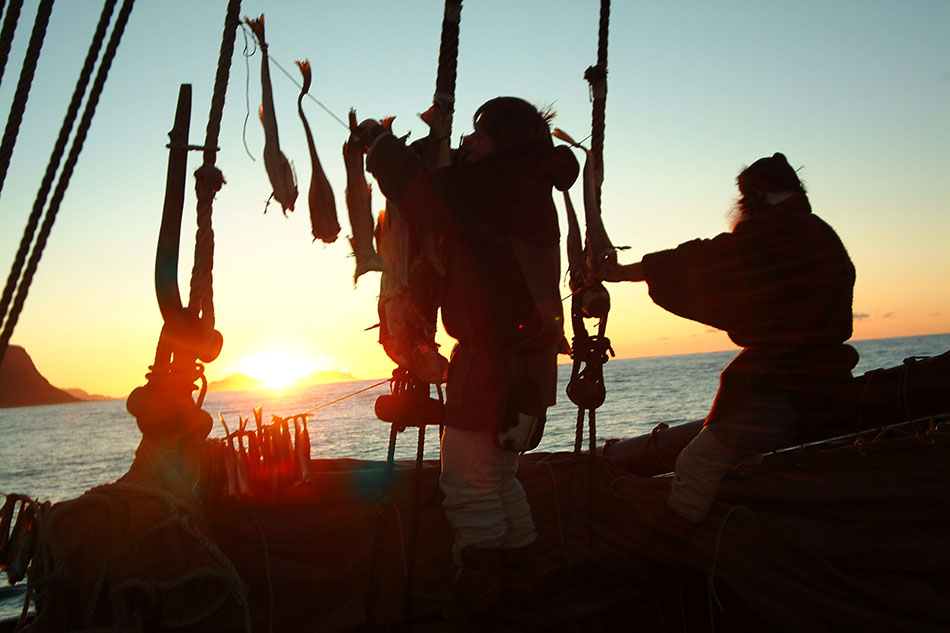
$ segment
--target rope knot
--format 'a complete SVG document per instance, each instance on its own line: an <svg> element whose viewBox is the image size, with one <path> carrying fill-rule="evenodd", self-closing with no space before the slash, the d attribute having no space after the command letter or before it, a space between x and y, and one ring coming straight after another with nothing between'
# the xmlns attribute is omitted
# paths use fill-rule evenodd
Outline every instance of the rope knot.
<svg viewBox="0 0 950 633"><path fill-rule="evenodd" d="M575 336L572 340L572 358L577 361L583 362L589 364L598 364L602 365L608 361L609 357L615 355L608 337L595 335L590 336Z"/></svg>
<svg viewBox="0 0 950 633"><path fill-rule="evenodd" d="M213 198L216 193L221 189L226 182L222 172L215 165L206 163L197 169L194 174L196 181L195 187L199 199L204 199Z"/></svg>

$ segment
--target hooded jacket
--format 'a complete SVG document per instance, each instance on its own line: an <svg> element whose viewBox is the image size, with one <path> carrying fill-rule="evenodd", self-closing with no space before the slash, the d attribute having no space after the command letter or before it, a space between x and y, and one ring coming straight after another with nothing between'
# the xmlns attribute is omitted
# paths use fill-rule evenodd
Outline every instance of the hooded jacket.
<svg viewBox="0 0 950 633"><path fill-rule="evenodd" d="M847 252L834 230L802 204L790 199L765 215L740 222L731 233L724 233L710 240L692 240L672 249L646 255L642 260L651 298L662 307L678 315L727 331L733 342L746 349L724 370L718 395L707 425L727 416L752 393L783 393L803 418L817 419L829 395L847 379L858 358L852 346L842 345L852 335L852 302L855 270Z"/></svg>
<svg viewBox="0 0 950 633"><path fill-rule="evenodd" d="M555 403L557 348L563 338L563 317L559 293L560 255L557 213L552 197L552 187L569 187L579 170L572 154L552 149L542 154L493 154L482 160L431 170L405 143L386 133L376 141L367 157L367 168L376 178L382 193L395 202L410 222L441 235L447 270L440 284L439 299L445 331L459 342L452 355L447 388L446 425L468 428L498 428L513 397L530 400L529 406L541 410Z"/></svg>

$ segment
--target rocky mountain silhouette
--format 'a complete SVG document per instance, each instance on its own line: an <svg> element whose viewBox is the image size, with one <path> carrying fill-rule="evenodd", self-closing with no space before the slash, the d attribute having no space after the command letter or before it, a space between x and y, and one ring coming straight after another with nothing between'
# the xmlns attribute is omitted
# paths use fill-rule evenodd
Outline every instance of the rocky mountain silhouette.
<svg viewBox="0 0 950 633"><path fill-rule="evenodd" d="M0 408L70 403L79 402L79 398L53 386L38 371L29 355L23 347L10 344L0 367Z"/></svg>

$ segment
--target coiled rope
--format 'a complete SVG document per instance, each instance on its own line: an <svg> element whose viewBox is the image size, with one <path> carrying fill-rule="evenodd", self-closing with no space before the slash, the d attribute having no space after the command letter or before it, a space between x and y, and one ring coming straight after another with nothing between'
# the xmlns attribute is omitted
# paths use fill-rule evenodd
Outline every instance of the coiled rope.
<svg viewBox="0 0 950 633"><path fill-rule="evenodd" d="M69 505L69 512L58 512L47 504L41 507L37 516L37 548L28 582L29 591L46 602L62 588L62 583L68 572L66 557L56 544L56 525L62 519L69 519L93 506L108 508L117 507L122 503L130 504L143 498L162 505L169 520L164 521L162 527L177 528L210 557L215 565L196 568L176 577L158 581L150 581L133 578L115 584L104 592L105 579L109 568L111 551L107 554L95 576L90 600L85 605L82 631L100 630L94 628L94 616L101 606L111 606L114 625L127 631L131 625L140 625L143 604L133 602L132 598L150 597L149 606L158 608L160 592L182 587L188 583L220 582L223 588L217 598L201 612L179 615L167 623L171 629L192 625L207 619L229 601L233 602L243 621L245 631L251 631L250 612L247 598L248 588L229 559L198 527L200 509L162 488L117 482L99 486L88 491ZM161 530L149 529L140 535L135 544L136 549ZM43 613L38 613L34 626L46 624Z"/></svg>
<svg viewBox="0 0 950 633"><path fill-rule="evenodd" d="M103 56L65 164L62 170L30 257L26 270L20 283L11 309L0 335L0 363L4 356L14 329L28 294L29 289L45 247L70 180L81 152L112 63L119 45L135 0L125 0L117 17L105 52ZM41 194L37 199L37 206L42 207L48 188L41 185ZM88 75L81 74L77 89L81 86L84 93ZM95 38L90 50L94 48L98 51ZM18 275L11 271L11 278Z"/></svg>

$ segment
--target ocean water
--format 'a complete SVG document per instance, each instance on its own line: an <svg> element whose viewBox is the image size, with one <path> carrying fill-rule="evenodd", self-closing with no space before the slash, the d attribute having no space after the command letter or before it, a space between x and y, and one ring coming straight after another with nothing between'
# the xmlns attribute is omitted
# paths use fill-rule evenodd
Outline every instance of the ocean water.
<svg viewBox="0 0 950 633"><path fill-rule="evenodd" d="M122 400L0 410L0 493L20 493L55 502L73 498L94 486L116 480L127 471L141 436L133 418L127 413ZM718 375L738 352L732 351L608 361L603 367L608 398L596 413L598 444L611 437L624 438L648 433L658 422L679 423L704 418L718 387ZM255 406L262 405L266 422L272 414L284 416L307 411L346 396L352 396L315 411L309 422L312 457L345 457L386 460L390 427L374 417L374 398L388 392L387 384L371 387L380 381L370 380L315 386L280 395L268 391L211 393L203 406L216 419L219 412L233 431L240 415L250 417ZM877 368L896 366L909 356L933 356L950 350L950 334L852 342L861 357L855 376ZM549 411L545 435L538 451L573 450L577 409L564 394L572 366L559 366L559 403ZM15 615L22 601L22 593L3 589L0 593L0 620ZM412 428L397 439L396 458L414 459L418 434ZM425 458L438 458L436 430L428 431ZM216 421L211 435L223 438L224 428Z"/></svg>

